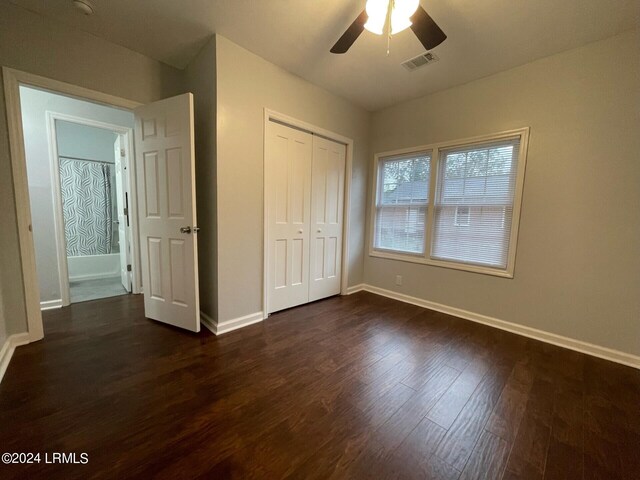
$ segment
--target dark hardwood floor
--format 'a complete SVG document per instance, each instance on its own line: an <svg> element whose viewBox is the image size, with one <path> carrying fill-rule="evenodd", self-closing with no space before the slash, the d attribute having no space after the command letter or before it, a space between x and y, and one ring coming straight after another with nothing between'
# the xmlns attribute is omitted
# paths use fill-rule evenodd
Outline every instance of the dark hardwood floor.
<svg viewBox="0 0 640 480"><path fill-rule="evenodd" d="M640 479L640 371L367 293L336 297L276 314L266 322L218 337L205 331L195 335L144 319L142 297L125 296L77 304L65 309L45 313L45 340L18 348L0 387L0 451L5 452L88 453L87 465L0 465L0 478L270 478L293 478L574 479Z"/></svg>

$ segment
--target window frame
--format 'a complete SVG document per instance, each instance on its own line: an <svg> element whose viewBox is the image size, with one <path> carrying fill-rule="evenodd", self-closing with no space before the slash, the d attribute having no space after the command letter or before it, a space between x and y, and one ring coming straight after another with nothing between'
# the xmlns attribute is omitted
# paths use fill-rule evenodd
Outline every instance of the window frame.
<svg viewBox="0 0 640 480"><path fill-rule="evenodd" d="M373 173L372 197L370 205L369 256L440 267L507 278L514 278L516 253L524 184L530 128L525 127L497 133L438 143L376 153L373 160L374 174ZM441 150L495 143L497 141L507 140L518 138L520 142L513 205L513 212L509 243L507 265L506 269L479 265L468 264L452 261L439 260L431 258L433 228L435 212L435 202L438 176L440 172ZM429 193L426 209L425 230L424 239L424 253L420 254L408 253L375 247L376 226L380 192L380 166L382 161L397 157L431 153Z"/></svg>

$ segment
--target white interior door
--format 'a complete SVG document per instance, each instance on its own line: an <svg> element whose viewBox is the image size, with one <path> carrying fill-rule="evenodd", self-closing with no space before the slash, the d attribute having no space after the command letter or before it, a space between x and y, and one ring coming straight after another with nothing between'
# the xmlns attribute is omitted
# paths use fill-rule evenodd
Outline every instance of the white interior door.
<svg viewBox="0 0 640 480"><path fill-rule="evenodd" d="M343 214L346 146L314 135L313 142L311 221L309 301L313 301L340 293L341 287L342 239L343 237Z"/></svg>
<svg viewBox="0 0 640 480"><path fill-rule="evenodd" d="M131 259L130 230L128 211L128 200L129 196L128 181L128 161L122 135L118 135L114 143L115 171L116 187L117 209L117 221L120 257L120 264L121 280L122 284L127 291L131 294L132 278L132 272L130 271Z"/></svg>
<svg viewBox="0 0 640 480"><path fill-rule="evenodd" d="M145 314L149 318L197 332L200 328L197 259L195 183L194 168L195 164L194 149L193 96L188 93L139 107L135 111L136 174L139 211L139 229Z"/></svg>
<svg viewBox="0 0 640 480"><path fill-rule="evenodd" d="M309 246L311 171L312 157L312 135L307 133L272 122L268 122L266 137L265 162L265 199L267 203L267 300L269 313L308 302L309 294Z"/></svg>

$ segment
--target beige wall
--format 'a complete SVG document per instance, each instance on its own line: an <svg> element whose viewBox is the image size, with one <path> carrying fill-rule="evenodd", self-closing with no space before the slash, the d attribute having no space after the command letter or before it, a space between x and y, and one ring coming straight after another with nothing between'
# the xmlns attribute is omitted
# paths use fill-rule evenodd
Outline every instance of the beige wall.
<svg viewBox="0 0 640 480"><path fill-rule="evenodd" d="M530 126L531 132L514 280L371 257L365 257L365 282L372 285L633 354L640 355L640 157L640 36L637 30L550 57L490 77L377 112L372 123L372 153ZM394 280L396 275L403 275L403 286L395 287Z"/></svg>
<svg viewBox="0 0 640 480"><path fill-rule="evenodd" d="M351 197L351 228L349 270L349 285L362 282L363 243L370 114L364 110L279 68L222 37L217 36L217 103L218 111L217 128L218 244L219 258L218 269L219 319L223 321L262 311L263 253L263 148L264 108L268 108L348 137L354 139L353 178Z"/></svg>
<svg viewBox="0 0 640 480"><path fill-rule="evenodd" d="M0 348L1 350L8 336L7 333L7 328L3 305L4 306L2 289L0 287Z"/></svg>
<svg viewBox="0 0 640 480"><path fill-rule="evenodd" d="M145 102L180 93L183 85L183 73L177 70L126 49L9 4L6 0L0 0L0 65L10 67L129 99ZM3 288L4 310L8 334L26 331L26 318L19 256L15 206L10 163L6 116L3 112L0 116L0 204L4 206L0 211L0 282ZM0 95L0 111L5 112L4 95Z"/></svg>
<svg viewBox="0 0 640 480"><path fill-rule="evenodd" d="M216 168L216 38L214 35L187 68L185 73L187 90L194 94L195 118L196 166L197 223L201 229L198 234L199 289L201 310L213 319L217 321L217 227Z"/></svg>

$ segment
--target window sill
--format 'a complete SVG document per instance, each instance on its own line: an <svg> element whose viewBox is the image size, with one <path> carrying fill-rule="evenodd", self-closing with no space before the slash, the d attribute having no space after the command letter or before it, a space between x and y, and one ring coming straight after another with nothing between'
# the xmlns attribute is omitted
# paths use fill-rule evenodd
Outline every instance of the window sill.
<svg viewBox="0 0 640 480"><path fill-rule="evenodd" d="M439 260L430 259L420 255L404 254L370 249L369 256L373 257L413 263L451 269L505 278L514 279L513 268L505 270L475 265L469 265Z"/></svg>

